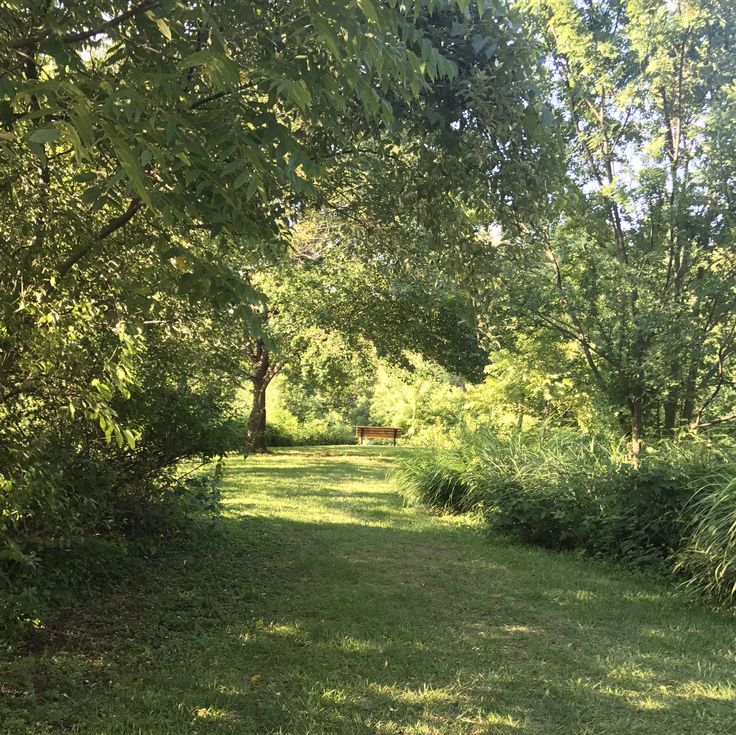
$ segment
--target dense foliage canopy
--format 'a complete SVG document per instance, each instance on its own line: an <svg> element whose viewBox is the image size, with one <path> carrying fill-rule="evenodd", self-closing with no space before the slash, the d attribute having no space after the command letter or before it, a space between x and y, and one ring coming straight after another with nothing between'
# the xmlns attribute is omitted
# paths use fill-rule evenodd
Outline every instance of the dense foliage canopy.
<svg viewBox="0 0 736 735"><path fill-rule="evenodd" d="M583 5L565 0L534 4L536 27L546 50L549 94L567 153L567 169L545 218L493 243L499 267L489 299L499 307L491 322L513 342L518 334L551 330L562 341L575 346L593 387L604 395L635 443L645 436L672 435L677 428L709 426L731 417L735 316L733 181L736 167L733 151L733 96L736 82L735 9L731 2L604 2ZM501 314L507 317L510 330L498 327Z"/></svg>

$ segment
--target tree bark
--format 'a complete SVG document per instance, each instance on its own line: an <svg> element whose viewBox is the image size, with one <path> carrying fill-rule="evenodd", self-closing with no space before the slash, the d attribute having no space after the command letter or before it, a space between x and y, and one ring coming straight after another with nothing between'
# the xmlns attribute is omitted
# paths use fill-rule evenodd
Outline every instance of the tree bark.
<svg viewBox="0 0 736 735"><path fill-rule="evenodd" d="M265 434L266 424L266 391L269 381L264 377L253 377L252 404L246 432L246 439L247 449L249 453L263 453L267 452L266 438Z"/></svg>
<svg viewBox="0 0 736 735"><path fill-rule="evenodd" d="M269 384L278 371L278 366L274 363L271 353L261 339L255 339L249 346L248 352L252 365L252 373L250 377L252 384L252 403L246 431L246 455L250 453L264 453L268 451L266 440L266 392Z"/></svg>
<svg viewBox="0 0 736 735"><path fill-rule="evenodd" d="M685 392L682 413L682 425L689 425L692 423L695 411L696 389L698 366L694 359L689 371L685 386Z"/></svg>
<svg viewBox="0 0 736 735"><path fill-rule="evenodd" d="M637 371L633 382L631 396L631 430L630 451L634 464L638 464L638 457L643 446L644 426L644 414L646 395L646 380L644 364L644 359L646 352L646 342L640 334L635 340L632 358Z"/></svg>
<svg viewBox="0 0 736 735"><path fill-rule="evenodd" d="M669 395L664 402L664 415L663 432L664 436L671 437L673 436L677 421L678 405L677 396Z"/></svg>

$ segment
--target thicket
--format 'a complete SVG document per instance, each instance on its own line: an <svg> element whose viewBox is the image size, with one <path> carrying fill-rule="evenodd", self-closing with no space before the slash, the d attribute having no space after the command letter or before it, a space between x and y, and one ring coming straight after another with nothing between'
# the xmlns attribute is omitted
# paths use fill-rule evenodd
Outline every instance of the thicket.
<svg viewBox="0 0 736 735"><path fill-rule="evenodd" d="M485 432L454 446L430 450L403 463L397 474L406 502L444 513L478 513L493 531L519 541L561 551L576 551L613 558L635 567L676 573L683 582L716 601L732 604L736 598L736 526L736 446L728 437L716 440L688 439L649 447L633 464L625 442L611 444L583 438L578 432L556 429L503 436Z"/></svg>
<svg viewBox="0 0 736 735"><path fill-rule="evenodd" d="M106 382L88 376L117 423L111 427L94 407L75 407L75 386L63 371L46 372L48 393L37 391L21 423L16 415L0 427L0 625L9 633L42 616L47 603L125 571L137 549L149 549L161 539L187 527L187 519L200 511L215 511L216 488L199 473L193 477L192 466L216 467L216 460L232 447L233 435L241 424L233 414L232 403L242 375L224 350L211 353L173 331L163 334L157 329L155 341L145 332L136 336L136 354L129 357L130 382L118 396ZM200 306L200 328L210 329L213 343L215 327ZM179 317L175 326L182 329L187 322ZM103 331L90 345L106 337ZM215 479L220 471L207 473Z"/></svg>

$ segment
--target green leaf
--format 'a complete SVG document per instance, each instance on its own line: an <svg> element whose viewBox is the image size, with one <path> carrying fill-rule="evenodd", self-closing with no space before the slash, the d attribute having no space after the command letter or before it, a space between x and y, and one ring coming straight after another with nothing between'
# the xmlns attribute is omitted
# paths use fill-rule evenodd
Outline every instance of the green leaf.
<svg viewBox="0 0 736 735"><path fill-rule="evenodd" d="M76 107L76 114L71 114L69 120L76 130L83 145L87 148L91 148L95 142L95 135L91 117L85 108L80 105Z"/></svg>
<svg viewBox="0 0 736 735"><path fill-rule="evenodd" d="M59 140L60 132L57 128L54 127L50 128L37 129L27 138L30 143L44 144Z"/></svg>
<svg viewBox="0 0 736 735"><path fill-rule="evenodd" d="M136 438L134 434L128 429L122 429L122 434L128 446L132 450L134 450L136 446Z"/></svg>
<svg viewBox="0 0 736 735"><path fill-rule="evenodd" d="M172 34L170 28L164 19L160 18L156 18L156 24L158 28L161 33L167 40L172 41Z"/></svg>
<svg viewBox="0 0 736 735"><path fill-rule="evenodd" d="M148 178L140 162L139 158L128 144L120 138L116 131L109 126L106 126L106 131L120 163L122 167L138 195L148 206L152 206L150 194L148 187Z"/></svg>
<svg viewBox="0 0 736 735"><path fill-rule="evenodd" d="M358 0L358 4L366 18L368 20L378 24L379 21L377 11L375 6L371 0Z"/></svg>
<svg viewBox="0 0 736 735"><path fill-rule="evenodd" d="M339 61L341 60L341 55L339 50L337 37L327 23L318 18L314 18L312 21L314 27L320 40L325 44L334 58Z"/></svg>
<svg viewBox="0 0 736 735"><path fill-rule="evenodd" d="M247 182L251 180L252 176L252 171L244 171L234 180L233 188L237 190L241 187Z"/></svg>
<svg viewBox="0 0 736 735"><path fill-rule="evenodd" d="M102 188L99 186L91 186L85 190L82 194L82 201L87 204L91 204L97 200L101 196L103 192Z"/></svg>

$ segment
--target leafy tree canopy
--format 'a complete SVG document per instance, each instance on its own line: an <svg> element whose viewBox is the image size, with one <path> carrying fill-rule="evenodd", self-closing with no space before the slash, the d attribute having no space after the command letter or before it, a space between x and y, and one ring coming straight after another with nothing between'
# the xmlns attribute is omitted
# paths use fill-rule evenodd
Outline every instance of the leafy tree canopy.
<svg viewBox="0 0 736 735"><path fill-rule="evenodd" d="M678 3L610 1L583 5L567 0L549 0L527 6L547 49L548 91L567 151L566 175L552 182L557 194L544 216L491 243L496 257L485 298L495 316L489 318L497 335L509 334L504 325L527 332L550 330L576 347L590 384L615 406L622 424L637 443L642 435L670 434L678 427L703 426L722 421L732 398L732 356L736 350L734 289L733 122L725 111L732 105L736 72L734 5L716 0L696 0Z"/></svg>

